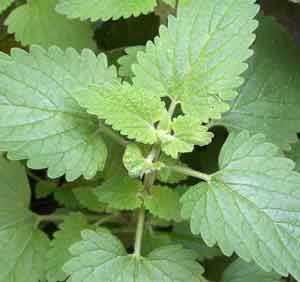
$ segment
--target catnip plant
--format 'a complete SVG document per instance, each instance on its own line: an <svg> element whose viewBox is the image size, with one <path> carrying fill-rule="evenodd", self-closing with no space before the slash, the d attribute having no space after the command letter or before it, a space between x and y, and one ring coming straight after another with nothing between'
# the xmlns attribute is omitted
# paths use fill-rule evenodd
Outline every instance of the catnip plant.
<svg viewBox="0 0 300 282"><path fill-rule="evenodd" d="M0 282L206 282L211 280L205 271L206 261L213 258L231 257L218 282L280 282L285 276L300 282L300 145L297 135L300 130L300 50L287 33L273 18L264 16L255 0L131 0L30 0L24 1L0 0L0 10L5 16L4 24L21 46L0 55ZM109 61L106 52L101 52L94 39L94 28L108 22L154 12L160 17L159 35L145 45L130 46L113 62ZM49 212L37 213L32 203L39 199L51 199L56 205ZM221 151L214 144L219 128L226 128L229 135L220 142Z"/></svg>

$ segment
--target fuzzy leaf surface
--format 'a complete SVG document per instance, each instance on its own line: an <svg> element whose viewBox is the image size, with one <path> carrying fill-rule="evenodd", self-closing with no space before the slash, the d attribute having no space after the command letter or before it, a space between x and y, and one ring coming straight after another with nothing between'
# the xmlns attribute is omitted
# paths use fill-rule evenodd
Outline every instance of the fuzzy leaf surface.
<svg viewBox="0 0 300 282"><path fill-rule="evenodd" d="M155 186L151 188L151 194L145 196L144 201L145 207L154 215L162 219L168 220L181 221L180 210L180 201L179 203L180 198L178 193L170 188L162 186Z"/></svg>
<svg viewBox="0 0 300 282"><path fill-rule="evenodd" d="M169 96L180 102L184 113L195 116L203 122L207 122L211 118L220 118L221 114L229 109L228 102L236 96L236 88L242 84L243 80L240 76L247 68L247 64L243 63L253 54L249 48L255 38L253 32L257 26L257 22L253 19L259 10L254 0L192 0L185 4L179 5L177 18L169 17L168 28L161 25L160 36L155 39L154 43L148 42L145 53L138 53L138 63L132 67L135 74L133 80L135 85L148 89L152 89L154 93L158 93L162 96Z"/></svg>
<svg viewBox="0 0 300 282"><path fill-rule="evenodd" d="M111 19L115 20L121 18L121 17L126 18L133 16L137 17L141 14L146 14L152 11L156 4L156 0L133 0L129 1L111 0L60 0L56 8L58 12L65 15L69 18L79 18L82 20L90 19L92 21L96 21L100 19L104 21Z"/></svg>
<svg viewBox="0 0 300 282"><path fill-rule="evenodd" d="M144 174L150 173L154 171L158 171L164 167L163 163L159 161L154 163L143 156L143 154L141 150L137 145L133 144L129 144L126 148L123 158L123 162L130 176L134 177L138 177Z"/></svg>
<svg viewBox="0 0 300 282"><path fill-rule="evenodd" d="M46 258L45 254L47 251L49 244L48 240L45 234L39 230L37 226L38 220L37 216L29 210L30 198L30 189L24 167L18 162L10 162L6 160L0 154L0 282L6 282L10 281L19 282L38 282L45 278L45 264Z"/></svg>
<svg viewBox="0 0 300 282"><path fill-rule="evenodd" d="M100 186L95 189L95 193L99 201L107 204L109 208L120 210L132 210L141 206L142 201L139 195L140 192L143 191L143 186L141 182L124 175L115 176L111 179L105 182Z"/></svg>
<svg viewBox="0 0 300 282"><path fill-rule="evenodd" d="M126 83L123 84L116 83L107 85L107 87L89 87L89 89L75 93L74 97L82 107L87 108L88 113L95 115L104 120L116 130L119 130L123 135L127 135L130 139L135 139L139 142L149 144L153 144L158 140L157 131L154 125L157 122L161 120L166 111L165 106L158 96L153 96L152 93L146 90L136 88Z"/></svg>
<svg viewBox="0 0 300 282"><path fill-rule="evenodd" d="M160 136L162 143L162 150L168 155L177 160L179 153L185 153L193 151L195 145L204 146L212 142L213 134L210 132L208 132L208 128L206 126L202 126L199 120L191 118L190 116L180 116L175 119L171 122L171 127L173 134L162 132Z"/></svg>
<svg viewBox="0 0 300 282"><path fill-rule="evenodd" d="M136 282L140 281L147 282L159 281L170 282L198 282L203 269L195 260L195 254L191 251L185 250L178 246L173 246L163 247L155 250L145 257L136 257L128 254L119 239L114 236L108 231L103 229L96 230L98 231L84 230L81 234L82 240L72 246L70 250L73 257L64 267L64 271L70 275L68 282L87 282L92 281L105 282L109 281L128 282Z"/></svg>
<svg viewBox="0 0 300 282"><path fill-rule="evenodd" d="M75 197L81 206L91 211L98 212L104 212L106 207L106 205L100 202L96 196L92 187L84 186L82 187L77 187L74 189L73 190Z"/></svg>
<svg viewBox="0 0 300 282"><path fill-rule="evenodd" d="M238 259L228 266L223 275L222 282L255 282L253 281L262 282L278 282L282 281L281 278L278 274L270 272L266 272L264 271L254 263L248 263L242 260L242 259Z"/></svg>
<svg viewBox="0 0 300 282"><path fill-rule="evenodd" d="M81 239L80 232L85 229L89 227L85 216L79 213L72 213L70 216L66 217L63 223L59 226L59 230L54 233L54 238L51 242L51 247L47 255L47 280L50 282L64 281L67 277L66 273L63 272L62 267L67 261L71 259L71 255L68 250L70 247L72 245Z"/></svg>
<svg viewBox="0 0 300 282"><path fill-rule="evenodd" d="M299 280L300 276L300 226L299 216L300 210L300 174L293 170L295 166L294 162L284 157L277 145L266 143L264 135L259 134L251 136L246 130L240 133L230 135L222 149L219 159L220 170L213 175L209 183L202 182L196 185L186 192L182 199L182 217L191 219L191 229L194 234L201 234L208 246L212 246L217 243L225 255L231 255L234 251L242 258L247 261L253 260L266 271L273 270L285 277L290 273Z"/></svg>
<svg viewBox="0 0 300 282"><path fill-rule="evenodd" d="M16 40L21 42L24 46L36 44L47 48L54 45L64 48L72 47L78 50L85 48L96 49L96 44L93 39L93 31L89 23L86 23L75 20L69 20L63 16L55 12L54 10L57 0L28 0L26 4L20 6L13 10L5 22L8 27L8 33L14 33Z"/></svg>
<svg viewBox="0 0 300 282"><path fill-rule="evenodd" d="M83 110L72 97L72 93L81 89L92 83L100 85L116 79L116 72L114 68L108 68L106 59L103 55L95 56L90 50L84 50L80 55L72 48L64 52L54 46L47 51L37 46L31 48L30 53L17 49L12 50L11 57L0 52L0 82L1 86L0 93L0 151L8 151L8 157L12 159L29 159L27 164L30 168L37 169L48 168L48 177L55 178L66 174L67 180L71 181L83 175L87 179L92 178L98 170L103 169L107 155L107 150L101 136L97 131L98 121Z"/></svg>
<svg viewBox="0 0 300 282"><path fill-rule="evenodd" d="M221 123L230 129L239 131L243 130L247 130L253 133L262 133L266 135L268 141L276 144L282 148L287 149L291 148L289 144L297 142L297 133L300 132L300 97L299 93L300 83L300 72L297 66L300 62L299 47L289 37L287 33L274 19L268 18L262 18L257 34L257 39L254 45L255 56L250 60L249 70L245 74L246 82L240 89L240 94L236 99L233 104L230 111L223 116Z"/></svg>

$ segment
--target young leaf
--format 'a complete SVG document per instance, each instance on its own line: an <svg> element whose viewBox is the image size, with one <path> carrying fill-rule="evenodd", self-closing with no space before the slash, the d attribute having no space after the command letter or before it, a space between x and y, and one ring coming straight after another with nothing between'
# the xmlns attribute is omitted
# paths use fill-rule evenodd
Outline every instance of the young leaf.
<svg viewBox="0 0 300 282"><path fill-rule="evenodd" d="M257 34L257 39L254 47L255 55L250 62L250 67L246 74L246 82L240 90L240 95L234 102L230 111L224 115L220 123L234 130L247 130L253 133L262 133L266 135L268 141L276 144L282 148L290 148L289 143L295 143L297 140L297 134L300 130L300 97L299 93L300 83L300 72L298 66L300 63L299 49L296 43L292 41L286 31L274 20L270 18L262 18Z"/></svg>
<svg viewBox="0 0 300 282"><path fill-rule="evenodd" d="M19 162L10 162L6 160L0 155L0 263L0 282L6 282L10 281L19 282L38 282L45 279L45 254L47 251L49 243L45 234L38 229L38 217L29 210L30 196L30 188L26 176L25 170Z"/></svg>
<svg viewBox="0 0 300 282"><path fill-rule="evenodd" d="M281 278L278 274L271 272L266 272L264 271L254 263L248 263L242 260L242 259L238 259L231 264L229 266L226 270L223 275L222 282L255 282L253 281L262 282L278 282L283 281L279 278Z"/></svg>
<svg viewBox="0 0 300 282"><path fill-rule="evenodd" d="M164 167L163 163L159 161L154 163L143 156L142 152L138 146L134 144L128 144L126 148L123 158L123 162L130 176L134 177L138 177L144 174L146 174L154 171L158 171Z"/></svg>
<svg viewBox="0 0 300 282"><path fill-rule="evenodd" d="M142 201L139 195L140 192L143 191L143 186L141 182L137 180L129 178L130 177L123 175L115 176L111 179L105 182L100 186L95 189L95 193L98 198L100 202L108 204L109 208L120 210L132 210L141 206Z"/></svg>
<svg viewBox="0 0 300 282"><path fill-rule="evenodd" d="M154 96L151 92L141 89L136 88L127 83L122 84L116 83L107 85L107 87L91 87L87 90L81 91L73 95L82 107L87 108L88 113L96 115L101 119L105 119L106 123L110 124L115 130L119 130L123 135L127 135L130 139L135 139L139 142L149 144L153 144L158 140L157 135L157 131L154 125L157 122L161 120L166 111L163 103L158 96Z"/></svg>
<svg viewBox="0 0 300 282"><path fill-rule="evenodd" d="M79 203L75 197L74 193L73 192L73 187L63 186L61 187L60 187L55 191L54 196L55 200L57 201L60 206L65 207L71 210L75 210L79 208Z"/></svg>
<svg viewBox="0 0 300 282"><path fill-rule="evenodd" d="M106 205L100 202L99 201L96 196L93 190L93 188L85 186L81 187L77 187L74 189L73 190L75 197L81 206L91 211L98 212L104 212L106 207Z"/></svg>
<svg viewBox="0 0 300 282"><path fill-rule="evenodd" d="M169 96L180 102L184 113L193 115L203 122L207 122L211 118L220 118L220 114L229 109L228 101L236 96L236 88L244 82L240 76L248 66L243 62L251 56L252 52L249 48L255 38L253 32L257 26L257 22L253 19L259 10L255 0L191 0L185 5L179 5L177 18L169 17L168 27L160 26L160 37L155 39L155 43L149 42L146 47L146 53L138 53L138 64L133 66L135 76L133 80L135 85L147 89L152 89L154 93L158 93L162 96Z"/></svg>
<svg viewBox="0 0 300 282"><path fill-rule="evenodd" d="M294 171L294 163L283 156L278 147L270 143L266 143L263 135L259 134L252 136L246 130L238 134L232 134L223 147L219 159L220 171L212 175L211 180L207 183L199 183L186 192L182 199L182 217L191 219L191 229L194 234L200 233L207 244L212 247L217 242L224 254L231 255L234 251L241 257L247 261L253 260L267 271L273 270L286 277L289 272L298 279L300 278L300 239L299 215L300 209L300 174Z"/></svg>
<svg viewBox="0 0 300 282"><path fill-rule="evenodd" d="M90 25L76 20L69 20L55 12L54 10L57 0L28 0L27 3L16 8L9 16L4 23L8 26L8 33L14 33L16 40L21 42L24 46L37 44L47 48L54 45L58 46L62 48L72 47L78 50L85 48L96 49L96 45L93 39L93 31Z"/></svg>
<svg viewBox="0 0 300 282"><path fill-rule="evenodd" d="M51 242L51 247L48 253L47 268L47 281L50 282L64 281L67 277L66 273L63 272L62 268L65 263L71 259L71 255L68 250L70 247L72 245L81 239L80 232L85 229L89 227L85 216L80 213L72 213L70 216L66 217L63 223L59 226L59 230L54 233L54 238Z"/></svg>
<svg viewBox="0 0 300 282"><path fill-rule="evenodd" d="M180 212L180 208L179 195L175 191L170 188L161 186L154 186L151 190L151 194L145 196L144 201L145 207L154 215L166 220L170 220L179 221L181 220Z"/></svg>
<svg viewBox="0 0 300 282"><path fill-rule="evenodd" d="M63 269L70 276L68 282L96 281L101 282L113 281L124 282L134 282L138 281L149 282L157 281L172 282L174 281L179 282L199 282L200 275L203 271L202 267L196 262L194 253L183 249L179 246L173 246L163 247L155 250L145 257L140 257L128 255L120 240L111 234L106 230L100 229L95 232L91 230L84 230L81 234L82 240L72 246L70 250L73 257L70 261L66 263Z"/></svg>
<svg viewBox="0 0 300 282"><path fill-rule="evenodd" d="M15 0L1 0L0 5L0 13L1 13L9 7L14 1Z"/></svg>
<svg viewBox="0 0 300 282"><path fill-rule="evenodd" d="M35 195L37 199L45 198L50 195L56 191L57 185L54 183L50 181L41 181L39 182L38 182L35 188Z"/></svg>
<svg viewBox="0 0 300 282"><path fill-rule="evenodd" d="M126 55L125 55L120 58L119 57L118 63L120 66L119 71L119 75L122 77L126 78L130 78L134 75L132 69L133 64L137 62L137 55L139 51L144 51L146 47L142 46L132 46L134 47L129 47L125 49Z"/></svg>
<svg viewBox="0 0 300 282"><path fill-rule="evenodd" d="M297 143L292 145L292 147L291 151L286 152L286 155L290 158L295 161L296 165L295 169L299 172L300 172L300 141Z"/></svg>
<svg viewBox="0 0 300 282"><path fill-rule="evenodd" d="M52 179L66 174L66 178L70 181L74 180L82 175L88 179L92 178L98 170L103 169L107 154L106 147L98 130L98 121L82 110L71 96L72 93L92 83L101 84L116 79L116 72L114 68L108 68L106 59L103 55L95 56L91 51L85 50L79 55L73 48L63 52L54 46L47 51L39 47L32 47L29 54L19 49L13 49L10 56L0 52L0 82L1 86L0 93L0 151L9 151L8 157L12 159L29 159L28 166L34 169L48 168L48 174Z"/></svg>
<svg viewBox="0 0 300 282"><path fill-rule="evenodd" d="M131 1L109 0L68 0L59 0L56 10L60 13L65 15L69 18L79 18L82 20L90 19L92 21L96 21L100 19L104 21L111 19L115 20L122 17L127 18L133 15L133 16L137 17L141 14L146 14L153 10L153 9L156 4L156 0L135 0Z"/></svg>
<svg viewBox="0 0 300 282"><path fill-rule="evenodd" d="M181 153L191 152L194 148L194 145L198 145L203 146L208 144L212 142L213 133L206 131L209 129L206 127L201 125L201 123L196 119L194 119L189 116L178 116L173 122L172 120L171 128L174 133L172 134L161 131L160 137L162 144L162 150L168 155L176 159L178 158L178 154Z"/></svg>

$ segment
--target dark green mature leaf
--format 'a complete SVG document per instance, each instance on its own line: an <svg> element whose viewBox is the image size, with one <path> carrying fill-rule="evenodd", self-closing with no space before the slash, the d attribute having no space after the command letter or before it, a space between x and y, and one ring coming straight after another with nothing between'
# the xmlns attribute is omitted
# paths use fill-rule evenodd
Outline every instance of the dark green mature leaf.
<svg viewBox="0 0 300 282"><path fill-rule="evenodd" d="M140 257L132 255L128 255L122 243L105 229L100 229L96 231L86 230L82 232L82 240L72 246L70 250L73 257L64 267L64 271L71 276L67 282L86 282L90 281L105 282L109 281L128 282L136 282L140 281L147 282L161 281L168 282L199 282L200 276L203 271L202 267L195 261L195 254L191 251L185 250L178 246L163 247L155 250L145 257Z"/></svg>
<svg viewBox="0 0 300 282"><path fill-rule="evenodd" d="M98 212L104 212L106 207L106 204L101 203L96 196L94 192L94 188L86 186L81 186L83 187L76 187L73 191L74 196L81 206L91 211Z"/></svg>
<svg viewBox="0 0 300 282"><path fill-rule="evenodd" d="M180 5L177 18L170 17L168 27L160 26L160 37L156 38L154 43L149 42L146 47L146 53L138 53L138 64L133 66L135 76L133 80L135 85L152 90L162 96L169 96L180 102L184 113L196 116L201 121L206 122L211 118L220 118L220 114L228 110L229 106L227 102L237 96L236 88L242 84L243 80L240 76L248 66L244 62L253 53L248 49L254 39L253 32L257 26L257 22L253 19L259 10L255 0L191 0L185 5Z"/></svg>
<svg viewBox="0 0 300 282"><path fill-rule="evenodd" d="M24 45L38 44L46 48L55 45L63 48L72 47L79 50L85 48L96 49L96 45L93 39L93 31L89 23L85 23L75 20L69 20L55 12L54 10L57 0L28 0L27 3L18 7L10 14L5 23L8 27L8 33L15 33L15 38Z"/></svg>
<svg viewBox="0 0 300 282"><path fill-rule="evenodd" d="M54 233L54 238L51 242L51 247L48 253L47 268L47 278L48 282L64 281L67 277L66 273L63 272L62 267L67 261L71 259L71 255L68 250L70 246L79 241L81 237L80 234L81 231L89 227L85 216L79 213L72 213L70 216L66 217L63 223L59 226L59 230Z"/></svg>
<svg viewBox="0 0 300 282"><path fill-rule="evenodd" d="M28 166L34 169L48 168L48 175L53 178L66 174L67 180L71 181L83 175L86 179L92 178L98 170L103 170L107 154L106 147L98 130L98 121L81 109L72 97L72 93L81 89L92 83L99 85L116 79L116 72L114 68L108 68L106 59L104 55L95 56L91 51L85 50L79 55L73 48L63 52L54 46L47 51L39 47L32 47L30 53L14 48L10 56L0 52L0 151L8 151L8 157L12 159L29 159Z"/></svg>
<svg viewBox="0 0 300 282"><path fill-rule="evenodd" d="M264 271L255 264L253 263L248 263L240 259L238 259L230 265L228 267L223 275L222 282L280 282L281 280L279 275L274 273L269 273Z"/></svg>
<svg viewBox="0 0 300 282"><path fill-rule="evenodd" d="M260 134L252 136L246 131L237 134L232 134L223 147L219 159L220 172L213 174L209 183L199 183L186 192L182 199L182 217L191 219L191 229L194 234L200 233L207 244L211 246L217 243L225 255L231 255L234 251L241 257L247 261L253 260L267 271L273 270L286 277L289 272L298 279L300 278L300 221L299 217L300 209L300 174L292 170L295 166L294 162L284 157L277 146L265 142L265 137Z"/></svg>
<svg viewBox="0 0 300 282"><path fill-rule="evenodd" d="M30 189L24 167L18 162L10 162L6 160L0 154L0 282L6 282L10 281L19 282L38 282L44 279L45 275L45 263L46 259L45 255L47 251L49 242L45 234L38 230L38 217L29 210L30 196Z"/></svg>
<svg viewBox="0 0 300 282"><path fill-rule="evenodd" d="M130 138L135 139L139 142L148 144L152 144L158 141L158 131L155 127L155 123L161 120L166 112L164 104L160 99L159 96L154 96L151 91L136 88L127 83L119 84L120 83L108 84L107 87L91 87L87 90L81 91L73 95L82 107L87 108L88 113L96 115L110 125L116 130L118 130L124 135L126 135Z"/></svg>
<svg viewBox="0 0 300 282"><path fill-rule="evenodd" d="M248 130L252 133L262 133L266 135L268 141L276 144L282 148L289 148L289 143L295 143L297 140L297 134L300 130L300 97L299 93L300 85L300 72L298 66L300 63L300 50L294 41L293 43L287 33L280 25L270 18L261 18L261 23L257 33L257 39L254 46L255 56L251 59L249 69L246 74L246 82L240 90L240 95L234 102L230 111L224 115L220 123L234 130Z"/></svg>

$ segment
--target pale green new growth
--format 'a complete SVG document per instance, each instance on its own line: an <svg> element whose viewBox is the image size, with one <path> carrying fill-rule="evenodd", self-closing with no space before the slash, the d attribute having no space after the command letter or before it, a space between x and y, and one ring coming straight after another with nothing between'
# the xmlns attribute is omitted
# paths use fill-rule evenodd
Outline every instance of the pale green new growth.
<svg viewBox="0 0 300 282"><path fill-rule="evenodd" d="M9 7L14 1L15 0L1 0L0 5L0 13L1 13Z"/></svg>
<svg viewBox="0 0 300 282"><path fill-rule="evenodd" d="M278 282L282 281L279 275L274 273L269 273L264 271L254 263L247 263L241 259L238 259L228 266L223 275L222 282Z"/></svg>
<svg viewBox="0 0 300 282"><path fill-rule="evenodd" d="M66 174L67 180L71 181L83 175L86 179L93 177L98 170L102 170L107 156L107 150L98 130L98 121L81 109L72 97L73 93L93 83L99 85L116 79L116 72L114 68L108 68L106 59L103 55L95 56L91 51L85 50L79 55L73 48L64 52L54 46L47 51L39 47L32 47L29 54L19 49L13 49L10 56L0 53L0 146L0 151L8 151L10 159L29 159L28 166L35 169L48 168L48 175L53 178Z"/></svg>
<svg viewBox="0 0 300 282"><path fill-rule="evenodd" d="M38 44L46 48L55 45L63 48L72 47L80 50L84 48L96 49L96 45L93 39L93 31L90 25L76 20L69 20L55 12L54 10L57 0L28 0L27 3L16 8L9 16L4 23L8 26L8 33L15 33L15 38L24 45Z"/></svg>
<svg viewBox="0 0 300 282"><path fill-rule="evenodd" d="M199 282L200 275L203 271L202 267L195 261L196 257L193 251L183 249L179 246L162 247L153 251L145 257L139 257L132 255L128 255L120 240L104 229L100 229L95 232L91 230L84 230L81 234L83 240L71 246L70 251L73 257L63 268L66 273L70 276L67 282L88 282L92 281L103 282L111 281L126 282L152 282L156 281L173 282Z"/></svg>
<svg viewBox="0 0 300 282"><path fill-rule="evenodd" d="M167 154L176 159L179 153L184 153L193 151L195 145L203 146L211 143L213 135L212 133L207 131L209 129L206 127L201 125L200 121L189 116L180 116L174 119L171 124L171 130L173 131L173 135L164 131L160 132L160 138L162 142L162 150Z"/></svg>
<svg viewBox="0 0 300 282"><path fill-rule="evenodd" d="M70 246L80 240L80 232L84 229L89 227L85 216L79 213L72 213L70 216L66 217L63 223L59 226L59 230L54 233L54 238L51 242L51 247L48 253L47 266L47 281L50 282L65 281L67 275L63 272L62 267L67 261L71 259L71 255L68 250Z"/></svg>
<svg viewBox="0 0 300 282"><path fill-rule="evenodd" d="M180 198L178 193L170 188L161 186L154 186L151 190L151 194L145 196L144 201L145 207L154 215L158 217L167 220L181 221L180 210L180 205L179 200Z"/></svg>
<svg viewBox="0 0 300 282"><path fill-rule="evenodd" d="M290 39L286 31L274 20L269 18L262 19L257 34L257 39L254 46L255 56L251 59L249 70L245 73L246 82L240 90L240 94L234 102L230 111L224 115L220 123L234 130L248 130L253 133L262 133L267 136L267 140L278 145L282 148L290 148L289 144L297 142L297 133L300 132L300 97L299 93L300 83L300 72L298 66L300 63L300 49L297 44Z"/></svg>
<svg viewBox="0 0 300 282"><path fill-rule="evenodd" d="M120 210L132 210L141 206L142 202L140 193L143 191L143 186L141 182L124 175L115 176L111 179L105 182L100 186L95 189L95 193L99 201L107 204L109 208Z"/></svg>
<svg viewBox="0 0 300 282"><path fill-rule="evenodd" d="M38 282L45 279L45 268L46 254L49 242L45 234L37 229L38 217L29 210L30 198L30 188L26 176L24 167L18 162L10 162L4 159L0 153L0 282L16 281L17 282Z"/></svg>
<svg viewBox="0 0 300 282"><path fill-rule="evenodd" d="M161 25L160 36L156 38L154 43L148 42L145 53L138 53L138 64L133 66L135 76L133 80L136 86L148 89L152 89L154 93L158 93L162 96L169 96L181 103L184 113L195 116L203 122L207 122L209 118L220 118L222 113L229 109L228 102L236 96L236 88L242 84L243 80L240 76L247 68L247 64L243 63L253 54L249 47L255 39L253 32L257 26L257 22L253 19L259 10L254 0L191 0L185 5L180 5L177 18L169 17L168 28Z"/></svg>
<svg viewBox="0 0 300 282"><path fill-rule="evenodd" d="M115 130L119 130L123 135L127 135L128 138L135 139L139 142L147 144L152 144L158 141L158 132L154 125L157 122L161 120L166 111L164 104L158 96L153 95L151 91L139 89L126 83L123 84L115 83L106 85L106 87L89 87L89 89L77 93L73 95L81 106L88 109L86 110L91 114L97 115L100 119L104 119L106 123L110 124Z"/></svg>
<svg viewBox="0 0 300 282"><path fill-rule="evenodd" d="M300 259L296 252L300 243L300 225L299 221L300 205L300 174L294 171L295 164L290 160L284 157L276 145L265 142L265 137L259 134L251 136L246 130L237 135L232 133L222 149L219 159L220 171L214 174L208 183L200 183L189 189L182 199L182 217L191 219L191 229L194 234L200 233L207 244L211 246L217 243L225 255L230 255L234 252L247 261L253 260L267 271L273 270L286 277L289 272L298 279L300 278Z"/></svg>
<svg viewBox="0 0 300 282"><path fill-rule="evenodd" d="M161 162L159 161L154 163L150 160L144 157L142 152L138 146L134 144L129 144L126 148L123 158L123 162L125 166L128 171L128 174L133 177L139 177L143 175L154 171L158 171L162 169L165 165Z"/></svg>
<svg viewBox="0 0 300 282"><path fill-rule="evenodd" d="M115 20L122 17L127 18L131 16L138 16L141 14L146 14L153 10L153 9L156 4L156 0L132 0L128 1L118 0L59 0L56 10L60 13L65 15L69 18L79 18L82 20L90 19L92 21L96 21L100 19L104 21L111 19Z"/></svg>

